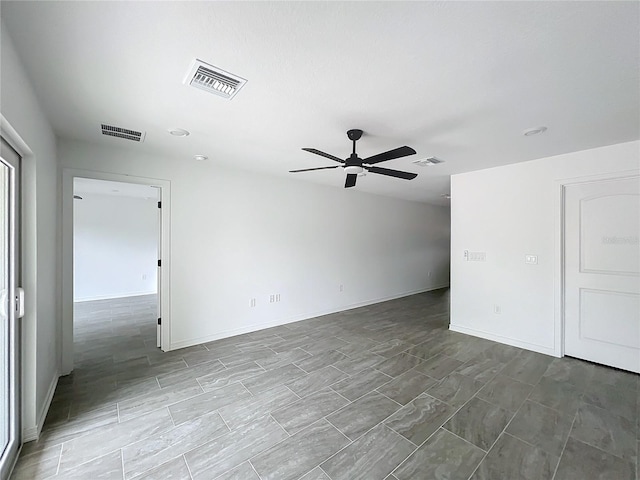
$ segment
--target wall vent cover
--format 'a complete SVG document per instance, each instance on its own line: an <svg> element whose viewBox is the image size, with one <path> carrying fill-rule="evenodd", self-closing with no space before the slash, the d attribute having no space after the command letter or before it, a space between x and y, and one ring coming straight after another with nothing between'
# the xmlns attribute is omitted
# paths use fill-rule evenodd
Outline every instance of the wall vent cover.
<svg viewBox="0 0 640 480"><path fill-rule="evenodd" d="M127 129L106 124L101 124L102 135L106 135L121 138L138 142L142 142L144 140L145 134L144 132Z"/></svg>
<svg viewBox="0 0 640 480"><path fill-rule="evenodd" d="M231 100L245 84L247 80L238 76L196 59L192 64L184 83Z"/></svg>
<svg viewBox="0 0 640 480"><path fill-rule="evenodd" d="M439 159L435 157L429 157L429 158L418 160L413 161L412 163L413 163L420 166L433 166L442 163L444 163L444 161Z"/></svg>

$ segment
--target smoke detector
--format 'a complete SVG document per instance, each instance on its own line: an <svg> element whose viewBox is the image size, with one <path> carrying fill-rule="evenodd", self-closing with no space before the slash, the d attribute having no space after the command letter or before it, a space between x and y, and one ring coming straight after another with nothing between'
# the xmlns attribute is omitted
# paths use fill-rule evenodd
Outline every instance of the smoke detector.
<svg viewBox="0 0 640 480"><path fill-rule="evenodd" d="M419 166L425 167L426 166L433 166L445 162L435 157L429 157L425 159L416 160L411 163L413 163Z"/></svg>
<svg viewBox="0 0 640 480"><path fill-rule="evenodd" d="M145 132L132 130L114 126L106 124L101 124L101 130L103 135L126 139L138 142L142 142L145 136Z"/></svg>
<svg viewBox="0 0 640 480"><path fill-rule="evenodd" d="M232 99L244 85L248 80L230 73L212 65L206 63L198 59L195 59L185 79L184 83L208 92L228 99Z"/></svg>

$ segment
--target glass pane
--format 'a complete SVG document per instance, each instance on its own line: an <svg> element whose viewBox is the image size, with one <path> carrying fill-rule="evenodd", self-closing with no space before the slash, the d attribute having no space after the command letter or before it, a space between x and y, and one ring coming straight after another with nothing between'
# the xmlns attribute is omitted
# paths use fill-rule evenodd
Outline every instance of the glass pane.
<svg viewBox="0 0 640 480"><path fill-rule="evenodd" d="M10 346L9 342L10 336L10 323L7 315L8 309L9 269L9 235L10 231L9 212L9 169L4 163L0 161L0 394L0 452L4 452L8 446L10 431L10 389Z"/></svg>

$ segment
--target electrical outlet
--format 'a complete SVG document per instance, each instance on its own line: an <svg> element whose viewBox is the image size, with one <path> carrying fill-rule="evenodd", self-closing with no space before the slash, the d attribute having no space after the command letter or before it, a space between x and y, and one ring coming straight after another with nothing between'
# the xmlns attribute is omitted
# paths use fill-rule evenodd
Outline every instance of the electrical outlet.
<svg viewBox="0 0 640 480"><path fill-rule="evenodd" d="M146 280L147 279L147 275L145 274L142 275L142 280Z"/></svg>
<svg viewBox="0 0 640 480"><path fill-rule="evenodd" d="M494 304L494 313L497 314L501 314L501 306L496 304Z"/></svg>
<svg viewBox="0 0 640 480"><path fill-rule="evenodd" d="M275 295L271 294L273 295L270 295L270 303L274 303L275 299Z"/></svg>
<svg viewBox="0 0 640 480"><path fill-rule="evenodd" d="M342 292L344 291L344 286L345 285L341 284L339 286L339 291Z"/></svg>
<svg viewBox="0 0 640 480"><path fill-rule="evenodd" d="M276 294L275 299L276 302L280 302L280 294Z"/></svg>
<svg viewBox="0 0 640 480"><path fill-rule="evenodd" d="M527 254L525 256L525 263L528 264L538 264L538 257L537 255Z"/></svg>
<svg viewBox="0 0 640 480"><path fill-rule="evenodd" d="M257 306L256 305L256 299L254 298L252 298L250 302L250 306L253 307Z"/></svg>
<svg viewBox="0 0 640 480"><path fill-rule="evenodd" d="M432 272L430 271L428 271L428 277L431 277L432 276Z"/></svg>

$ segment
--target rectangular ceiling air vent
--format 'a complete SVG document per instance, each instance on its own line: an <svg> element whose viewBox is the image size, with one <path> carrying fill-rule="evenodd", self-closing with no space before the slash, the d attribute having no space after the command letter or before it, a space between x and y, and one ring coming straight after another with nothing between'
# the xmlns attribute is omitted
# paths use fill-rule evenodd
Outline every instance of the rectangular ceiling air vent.
<svg viewBox="0 0 640 480"><path fill-rule="evenodd" d="M106 135L121 138L138 142L142 142L144 140L145 134L144 132L132 130L105 124L101 124L102 135Z"/></svg>
<svg viewBox="0 0 640 480"><path fill-rule="evenodd" d="M445 162L435 157L427 157L429 158L418 160L416 160L411 163L413 163L420 166L431 166L439 164Z"/></svg>
<svg viewBox="0 0 640 480"><path fill-rule="evenodd" d="M247 80L220 69L216 67L196 59L193 63L187 76L184 83L192 86L223 97L229 99L233 98L244 85Z"/></svg>

